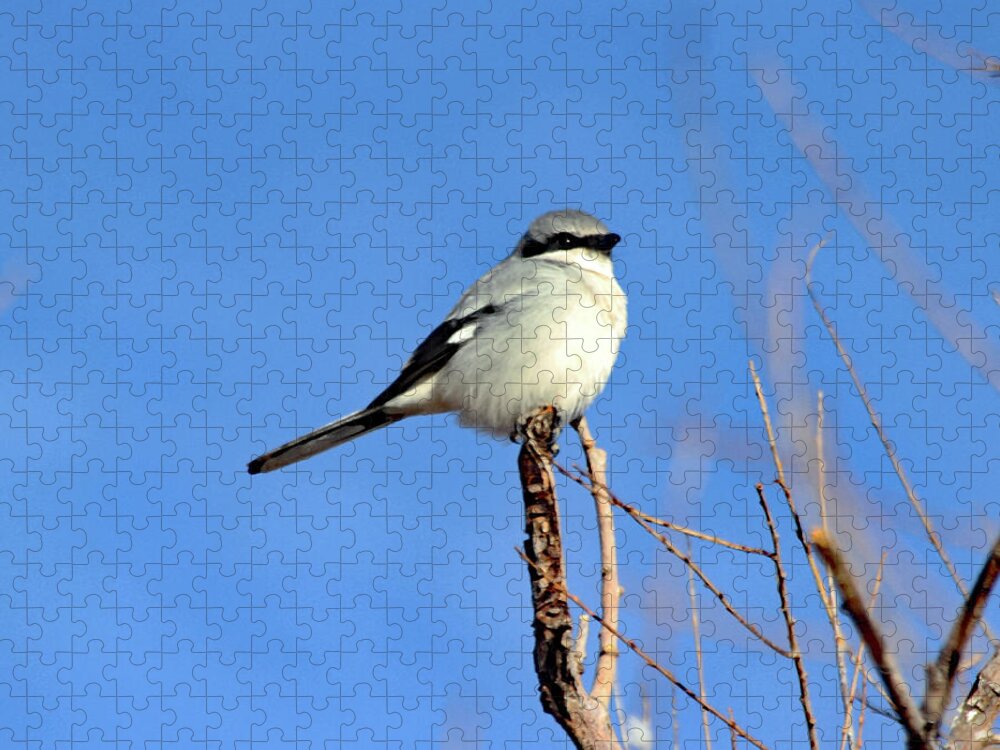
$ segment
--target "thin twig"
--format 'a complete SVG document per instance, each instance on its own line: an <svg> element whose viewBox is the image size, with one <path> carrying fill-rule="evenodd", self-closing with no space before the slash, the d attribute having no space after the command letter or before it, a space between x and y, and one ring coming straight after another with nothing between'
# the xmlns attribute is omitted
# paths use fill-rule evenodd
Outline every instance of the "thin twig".
<svg viewBox="0 0 1000 750"><path fill-rule="evenodd" d="M687 571L690 614L695 644L695 648L699 690L699 694L704 698L706 693L705 686L702 650L700 632L700 625L693 572L688 567ZM704 740L704 746L707 750L711 750L712 746L708 712L702 707L702 720ZM688 554L692 552L689 547Z"/></svg>
<svg viewBox="0 0 1000 750"><path fill-rule="evenodd" d="M821 596L828 619L834 632L836 665L844 715L844 727L853 727L852 706L848 699L848 689L846 663L847 646L840 620L837 601L837 594L832 575L827 571L825 597ZM817 415L816 448L818 462L817 479L821 526L825 533L830 534L828 499L826 493L826 467L824 433L824 419L825 407L823 390L819 390L817 396Z"/></svg>
<svg viewBox="0 0 1000 750"><path fill-rule="evenodd" d="M606 452L598 447L591 433L585 417L581 417L572 424L579 436L586 457L588 470L591 481L591 492L595 502L601 561L601 603L602 615L611 626L617 628L619 603L622 591L619 581L614 528L613 507L606 486ZM599 634L599 650L594 681L589 694L609 711L615 682L618 651L616 640L608 630L602 628Z"/></svg>
<svg viewBox="0 0 1000 750"><path fill-rule="evenodd" d="M780 655L791 658L790 652L783 648L763 634L759 628L740 614L730 602L725 593L721 591L694 560L679 549L664 535L658 532L642 519L636 516L632 516L648 533L661 542L665 549L679 559L692 570L732 617L763 643Z"/></svg>
<svg viewBox="0 0 1000 750"><path fill-rule="evenodd" d="M651 701L646 693L645 687L641 682L639 688L642 705L642 717L641 721L642 733L642 743L648 746L655 747L656 743L656 736L652 719ZM632 744L626 741L626 749ZM672 699L674 694L672 690Z"/></svg>
<svg viewBox="0 0 1000 750"><path fill-rule="evenodd" d="M792 658L790 652L783 648L763 634L761 630L738 612L730 602L725 593L721 591L690 556L684 553L671 542L669 538L652 528L651 522L646 521L641 513L631 506L619 500L613 495L609 495L613 504L620 507L648 533L660 542L666 550L682 561L686 566L692 570L732 617L765 645L777 653L788 658ZM572 473L557 465L555 466L569 478L579 481ZM763 550L753 550L767 557L773 559L773 553Z"/></svg>
<svg viewBox="0 0 1000 750"><path fill-rule="evenodd" d="M795 532L798 541L803 550L818 593L825 608L829 613L832 604L827 595L820 569L806 536L801 516L797 509L790 487L785 478L783 467L778 449L776 436L772 423L760 379L752 360L749 360L749 367L765 425L768 443L771 451L777 474L776 482L780 487L794 523Z"/></svg>
<svg viewBox="0 0 1000 750"><path fill-rule="evenodd" d="M889 720L898 724L898 716L891 710L883 709L876 705L865 695L855 697L855 702L869 710L873 713ZM878 682L871 680L865 680L862 685L871 686L877 686ZM863 686L862 692L864 695L865 689Z"/></svg>
<svg viewBox="0 0 1000 750"><path fill-rule="evenodd" d="M646 663L650 667L662 675L689 698L709 712L744 739L761 750L768 750L767 746L751 735L736 722L732 722L720 712L702 699L668 670L662 666L646 653L637 643L609 625L592 609L573 593L566 590L565 596L579 607L594 620L613 633L615 637ZM533 566L532 562L526 557L522 550L514 548L518 555L527 563Z"/></svg>
<svg viewBox="0 0 1000 750"><path fill-rule="evenodd" d="M853 745L852 735L854 731L853 712L854 703L858 697L858 685L862 685L862 692L866 693L864 680L859 680L864 658L864 642L862 641L858 646L856 651L852 658L854 669L847 698L847 705L845 709L844 718L841 728L841 739L840 750L849 750Z"/></svg>
<svg viewBox="0 0 1000 750"><path fill-rule="evenodd" d="M761 382L752 359L749 362L749 367L754 384L760 410L763 416L764 420L773 462L776 469L778 482L783 486L787 486L782 461L779 453L767 403L763 393Z"/></svg>
<svg viewBox="0 0 1000 750"><path fill-rule="evenodd" d="M677 695L676 690L671 690L671 724L672 730L673 748L679 748L680 746L679 733L680 735L679 724L677 718Z"/></svg>
<svg viewBox="0 0 1000 750"><path fill-rule="evenodd" d="M752 554L770 557L770 553L763 549L737 543L706 533L687 528L648 514L613 497L611 502L625 510L636 517L641 518L652 525L656 525L687 536L748 554Z"/></svg>
<svg viewBox="0 0 1000 750"><path fill-rule="evenodd" d="M862 673L865 679L869 684L870 687L874 688L885 703L892 705L892 700L888 694L880 679L876 679L869 670L863 669Z"/></svg>
<svg viewBox="0 0 1000 750"><path fill-rule="evenodd" d="M805 555L818 594L836 635L836 614L811 547L806 537L801 516L797 509L790 487L786 480L775 433L760 378L751 359L749 366L759 405L765 424L768 442L777 475L777 480L793 520L797 539ZM762 486L758 485L758 495L767 517L774 544L775 563L778 574L779 595L782 601L782 609L789 635L789 641L800 685L800 696L812 750L818 750L819 742L808 687L808 679L802 657L795 638L794 621L788 601L786 574L781 563L776 527L768 509Z"/></svg>
<svg viewBox="0 0 1000 750"><path fill-rule="evenodd" d="M800 702L806 723L811 750L818 750L819 744L816 729L816 721L811 702L808 684L808 678L795 630L796 620L791 610L787 585L787 576L782 559L778 531L765 496L763 484L757 483L756 490L772 541L780 606L786 629L791 655L795 667L800 689Z"/></svg>
<svg viewBox="0 0 1000 750"><path fill-rule="evenodd" d="M863 735L865 715L865 711L868 706L867 694L868 680L862 682L861 703L861 708L858 717L858 724L853 750L860 750L863 743Z"/></svg>
<svg viewBox="0 0 1000 750"><path fill-rule="evenodd" d="M825 244L826 238L811 249L806 263L805 276L806 289L814 308L819 316L851 378L892 467L903 488L906 498L918 517L931 544L963 597L968 597L968 591L946 551L940 538L916 495L891 443L885 433L880 420L873 407L871 400L854 367L851 359L844 348L832 322L826 313L813 289L812 268L818 252ZM991 640L995 639L988 625L983 622L984 631Z"/></svg>
<svg viewBox="0 0 1000 750"><path fill-rule="evenodd" d="M683 562L686 566L690 567L703 583L713 594L731 616L763 643L780 655L791 658L791 654L763 634L761 630L737 612L727 597L707 576L692 558L681 551L664 535L652 528L650 524L633 512L632 507L616 501L612 495L612 502L622 508L643 528L663 545L665 549ZM771 557L771 553L764 552L766 556Z"/></svg>
<svg viewBox="0 0 1000 750"><path fill-rule="evenodd" d="M820 530L815 530L812 537L812 542L833 574L843 601L843 606L859 631L879 672L893 707L908 737L911 746L918 746L923 737L922 714L905 688L906 684L891 652L886 649L882 635L870 616L858 592L846 563L832 541Z"/></svg>
<svg viewBox="0 0 1000 750"><path fill-rule="evenodd" d="M1000 537L998 537L969 594L960 610L959 615L941 649L937 659L927 667L927 682L923 707L927 736L934 738L949 702L959 664L962 651L970 638L977 622L981 619L984 608L1000 573Z"/></svg>
<svg viewBox="0 0 1000 750"><path fill-rule="evenodd" d="M605 486L601 488L608 492L611 502L624 510L635 519L641 519L652 525L660 526L687 536L749 554L771 557L771 553L761 548L745 545L727 540L707 533L694 530L648 514L619 498ZM590 483L581 473L575 473L554 461L555 468L566 477L589 490L593 490ZM579 467L574 464L573 468L579 471Z"/></svg>

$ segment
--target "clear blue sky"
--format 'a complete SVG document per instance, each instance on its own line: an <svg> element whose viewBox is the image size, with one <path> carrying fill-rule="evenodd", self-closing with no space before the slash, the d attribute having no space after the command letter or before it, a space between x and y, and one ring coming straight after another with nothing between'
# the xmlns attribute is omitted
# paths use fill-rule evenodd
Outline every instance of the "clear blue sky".
<svg viewBox="0 0 1000 750"><path fill-rule="evenodd" d="M970 579L1000 523L1000 332L998 226L997 80L963 71L965 52L995 53L997 19L970 3L902 3L890 10L873 3L747 4L623 3L619 9L453 2L440 8L289 2L220 9L218 3L8 3L0 13L0 428L0 746L139 747L552 747L565 741L535 695L527 575L512 548L523 540L516 448L458 428L451 417L414 419L276 475L246 476L249 457L371 400L472 279L503 257L535 214L567 205L594 212L625 238L615 257L630 300L630 329L611 383L589 418L610 459L613 489L648 512L750 544L766 543L752 485L774 478L746 365L751 356L762 370L795 494L811 525L818 523L817 391L825 391L826 492L856 572L871 579L883 549L888 551L880 616L908 668L922 662L960 601L926 543L846 373L804 292L807 249L831 234L813 269L818 291L959 571ZM773 748L804 743L791 665L762 652L705 591L699 593L709 701L739 718ZM684 568L625 518L619 520L626 631L691 685L697 684ZM820 720L830 733L836 724L832 640L785 511L771 492L794 573L793 594ZM708 545L693 553L747 614L779 641L783 635L769 565ZM670 686L624 654L620 705L635 719L651 711L646 740L668 748L673 736ZM593 503L578 487L562 490L571 588L596 606ZM678 695L678 736L695 743L701 717ZM870 714L867 737L895 742L895 728ZM565 438L564 462L581 460L575 441Z"/></svg>

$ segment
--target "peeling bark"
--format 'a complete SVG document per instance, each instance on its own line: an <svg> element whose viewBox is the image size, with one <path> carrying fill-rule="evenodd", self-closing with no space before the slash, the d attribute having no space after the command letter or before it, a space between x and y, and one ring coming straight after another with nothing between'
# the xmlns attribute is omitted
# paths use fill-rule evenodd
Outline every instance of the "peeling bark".
<svg viewBox="0 0 1000 750"><path fill-rule="evenodd" d="M552 407L545 407L531 417L524 426L524 441L518 461L525 505L526 557L528 561L534 614L533 626L535 637L534 659L543 709L555 718L579 750L608 750L619 747L606 706L589 695L582 682L582 668L572 636L573 625L566 585L558 508L552 462L552 444L558 431L556 412Z"/></svg>

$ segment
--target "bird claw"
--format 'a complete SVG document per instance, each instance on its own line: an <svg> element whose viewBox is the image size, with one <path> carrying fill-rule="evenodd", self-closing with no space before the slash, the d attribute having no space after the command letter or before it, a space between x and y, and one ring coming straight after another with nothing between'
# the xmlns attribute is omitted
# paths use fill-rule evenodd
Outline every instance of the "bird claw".
<svg viewBox="0 0 1000 750"><path fill-rule="evenodd" d="M560 447L556 441L562 430L566 420L556 407L545 407L519 419L514 429L509 436L512 443L523 444L529 440L538 438L531 433L535 430L535 420L544 415L548 415L548 423L545 427L548 434L549 442L548 446L553 457L558 455Z"/></svg>

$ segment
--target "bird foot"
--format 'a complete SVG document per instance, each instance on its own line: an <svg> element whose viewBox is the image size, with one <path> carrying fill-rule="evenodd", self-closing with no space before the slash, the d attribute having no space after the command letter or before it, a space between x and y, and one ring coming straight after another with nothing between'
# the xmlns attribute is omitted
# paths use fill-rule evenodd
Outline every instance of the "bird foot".
<svg viewBox="0 0 1000 750"><path fill-rule="evenodd" d="M517 422L514 430L510 435L510 440L515 443L522 444L530 440L546 444L553 457L559 454L560 448L556 441L565 423L564 417L556 407L546 406L520 418Z"/></svg>

